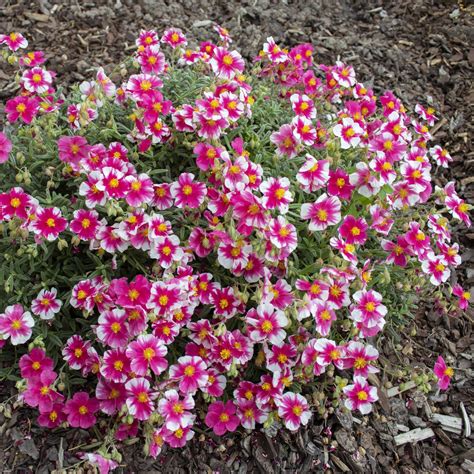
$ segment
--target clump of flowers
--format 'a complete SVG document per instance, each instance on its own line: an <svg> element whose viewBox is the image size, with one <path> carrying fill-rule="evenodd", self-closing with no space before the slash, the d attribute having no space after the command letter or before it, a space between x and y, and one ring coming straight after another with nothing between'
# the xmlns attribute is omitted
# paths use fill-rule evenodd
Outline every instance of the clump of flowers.
<svg viewBox="0 0 474 474"><path fill-rule="evenodd" d="M18 67L19 94L6 102L6 127L0 134L0 212L1 234L0 343L8 354L19 351L19 396L27 404L38 409L38 424L50 428L61 426L91 428L105 417L112 432L104 433L104 445L95 453L82 456L107 471L116 467L120 457L115 447L128 437L141 436L147 454L157 457L165 446L182 447L194 436L196 426L219 435L239 429L254 429L280 423L295 432L323 407L316 405L311 393L326 386L326 404L369 414L379 396L367 379L377 370L376 336L408 314L420 294L436 290L438 299L453 293L459 301L447 304L452 314L465 309L471 296L458 285L449 288L449 276L461 260L448 226L451 219L469 224L469 206L456 193L453 182L433 190L431 175L436 166L447 166L452 159L446 150L428 145L435 112L418 105L413 116L390 90L377 96L357 80L353 67L339 62L332 66L316 64L314 47L306 43L286 50L269 38L250 67L232 47L228 31L216 26L218 39L191 48L183 32L173 27L160 35L154 30L140 32L135 53L108 76L102 67L91 80L75 86L67 96L54 87L55 73L46 69L43 52L23 52L28 43L19 32L0 36L4 59ZM442 389L446 388L453 373L440 358L435 369Z"/></svg>

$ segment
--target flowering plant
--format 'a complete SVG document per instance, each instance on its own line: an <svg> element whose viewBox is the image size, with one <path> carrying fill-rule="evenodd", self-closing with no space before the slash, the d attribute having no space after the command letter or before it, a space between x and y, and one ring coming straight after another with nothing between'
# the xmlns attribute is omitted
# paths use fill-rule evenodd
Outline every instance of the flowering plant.
<svg viewBox="0 0 474 474"><path fill-rule="evenodd" d="M428 147L435 111L417 105L412 116L390 90L379 97L357 80L353 68L338 61L332 66L315 65L313 47L308 43L284 50L269 37L248 73L226 30L217 26L218 42L207 41L192 49L181 30L170 28L161 37L153 30L140 32L135 53L108 76L101 67L93 80L75 86L68 95L53 86L55 74L45 68L43 52L21 53L28 43L19 32L0 36L4 59L18 67L19 94L6 102L7 127L0 133L1 191L0 343L6 352L20 345L19 380L14 369L2 369L2 375L17 380L23 402L39 410L38 424L52 429L63 424L88 429L107 416L112 427L98 453L83 455L106 471L121 461L115 445L129 437L142 436L147 454L157 456L165 445L182 448L192 437L198 424L219 435L238 429L283 424L292 432L307 424L312 414L341 406L367 414L379 397L369 377L378 371L376 339L386 324L396 330L423 293L432 292L446 312L456 313L466 308L470 296L458 285L451 289L446 280L461 260L449 229L450 217L469 225L468 206L456 193L453 182L433 190L431 175L434 166L448 167L451 155L439 146ZM453 374L439 368L445 389ZM460 300L451 303L450 291Z"/></svg>

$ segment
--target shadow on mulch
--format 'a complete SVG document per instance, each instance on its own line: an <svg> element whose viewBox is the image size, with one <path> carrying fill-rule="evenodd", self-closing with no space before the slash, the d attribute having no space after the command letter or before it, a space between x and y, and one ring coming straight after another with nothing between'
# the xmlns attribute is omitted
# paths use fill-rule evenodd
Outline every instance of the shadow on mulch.
<svg viewBox="0 0 474 474"><path fill-rule="evenodd" d="M377 92L391 88L410 108L429 99L443 119L435 130L435 141L448 148L454 159L451 169L436 176L434 183L441 186L455 178L463 198L474 203L474 152L471 147L472 131L474 52L473 7L464 8L460 2L428 0L396 1L327 0L297 1L244 0L237 2L184 0L177 2L158 0L47 1L3 0L0 6L0 32L22 31L34 48L45 50L49 67L57 72L59 83L71 83L88 79L93 67L119 62L133 48L136 35L142 28L162 30L172 25L182 28L192 38L203 40L209 36L211 22L216 21L230 29L236 45L248 59L256 54L268 35L287 45L310 41L315 45L318 61L331 64L338 58L354 66L359 79ZM219 439L197 434L191 444L182 450L166 450L156 461L145 459L138 444L126 447L122 472L240 472L293 473L320 472L328 465L333 472L411 473L428 472L473 472L474 458L473 437L465 438L433 423L430 418L433 412L459 417L461 401L469 414L474 412L472 307L467 315L457 319L439 316L429 300L404 331L384 336L378 342L384 371L379 382L385 394L388 387L399 383L396 372L399 368L432 367L439 352L455 359L457 370L453 385L447 394L427 396L414 388L392 398L383 394L373 416L356 418L338 413L324 420L315 418L306 430L294 436L282 429L277 433L239 433ZM46 432L35 425L33 411L24 409L0 414L0 471L4 473L48 472L75 464L77 452L95 441L88 433L81 430ZM474 295L474 232L460 227L454 230L463 250L463 264L457 276ZM395 445L393 436L407 430L432 427L435 436L416 444ZM0 69L0 100L12 96L8 73ZM0 388L1 401L14 394L13 388L4 384Z"/></svg>

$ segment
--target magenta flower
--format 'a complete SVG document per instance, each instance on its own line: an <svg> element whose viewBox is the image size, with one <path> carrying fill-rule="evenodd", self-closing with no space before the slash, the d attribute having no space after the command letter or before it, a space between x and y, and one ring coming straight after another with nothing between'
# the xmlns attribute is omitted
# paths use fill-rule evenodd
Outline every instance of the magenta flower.
<svg viewBox="0 0 474 474"><path fill-rule="evenodd" d="M61 210L56 207L51 208L40 208L36 213L36 219L32 222L31 226L36 235L49 241L52 241L58 238L59 234L65 230L67 226L67 220L62 217Z"/></svg>
<svg viewBox="0 0 474 474"><path fill-rule="evenodd" d="M98 325L96 328L96 333L99 340L104 344L113 348L117 348L125 346L129 338L129 335L127 323L127 315L123 309L114 308L116 309L106 311L101 314L98 320Z"/></svg>
<svg viewBox="0 0 474 474"><path fill-rule="evenodd" d="M130 343L126 351L126 355L131 361L131 370L139 376L145 376L149 368L157 375L161 374L167 368L168 363L165 357L167 353L167 348L156 336L149 334L138 336L136 341Z"/></svg>
<svg viewBox="0 0 474 474"><path fill-rule="evenodd" d="M298 148L299 142L295 135L293 128L290 124L285 124L280 127L279 131L272 134L270 139L272 143L276 145L277 149L277 154L280 156L286 156L291 159L295 157L298 153Z"/></svg>
<svg viewBox="0 0 474 474"><path fill-rule="evenodd" d="M188 441L194 437L195 432L189 427L180 427L174 431L168 430L165 426L162 430L162 434L164 439L169 446L173 448L181 448L185 446Z"/></svg>
<svg viewBox="0 0 474 474"><path fill-rule="evenodd" d="M33 347L29 353L22 356L19 361L19 365L22 377L26 379L32 379L37 378L45 371L52 371L53 367L53 360L47 356L44 350L38 347Z"/></svg>
<svg viewBox="0 0 474 474"><path fill-rule="evenodd" d="M11 142L6 135L2 132L0 132L0 164L6 162L12 149L12 144Z"/></svg>
<svg viewBox="0 0 474 474"><path fill-rule="evenodd" d="M239 417L236 414L236 407L232 401L227 401L225 404L219 400L209 405L207 414L205 418L205 422L208 427L212 428L215 434L220 436L228 432L232 432L236 430L240 423Z"/></svg>
<svg viewBox="0 0 474 474"><path fill-rule="evenodd" d="M366 379L360 376L354 376L354 384L344 387L343 391L347 398L344 403L347 408L352 411L359 410L361 414L366 415L372 411L372 404L378 400L377 388L369 385Z"/></svg>
<svg viewBox="0 0 474 474"><path fill-rule="evenodd" d="M55 314L59 312L61 308L62 304L61 300L56 298L57 294L56 288L52 288L49 290L45 289L41 290L37 297L32 301L31 307L32 313L40 317L41 319L48 320L53 318Z"/></svg>
<svg viewBox="0 0 474 474"><path fill-rule="evenodd" d="M54 403L62 401L63 397L51 387L57 379L57 375L54 371L46 370L41 373L39 377L30 379L28 381L28 387L22 394L23 399L29 406L38 407L40 412L49 411L52 409Z"/></svg>
<svg viewBox="0 0 474 474"><path fill-rule="evenodd" d="M179 389L184 394L195 394L198 389L207 385L208 381L207 365L201 357L195 356L183 356L178 359L177 364L172 365L169 370L170 379L174 379L179 381Z"/></svg>
<svg viewBox="0 0 474 474"><path fill-rule="evenodd" d="M164 33L160 40L160 42L164 43L170 46L174 49L180 46L187 46L187 41L186 37L182 31L178 28L168 28Z"/></svg>
<svg viewBox="0 0 474 474"><path fill-rule="evenodd" d="M26 90L35 94L42 94L48 91L52 83L53 78L50 72L40 67L37 66L30 69L25 70L22 76L20 81L22 85Z"/></svg>
<svg viewBox="0 0 474 474"><path fill-rule="evenodd" d="M34 325L34 321L30 313L24 310L23 306L19 304L14 304L16 305L7 306L4 313L0 314L0 335L2 335L4 340L10 338L11 343L14 345L22 344L29 340L32 334L32 328Z"/></svg>
<svg viewBox="0 0 474 474"><path fill-rule="evenodd" d="M24 36L20 33L13 32L8 35L2 34L0 36L0 44L6 44L9 49L14 52L19 49L23 49L28 46L28 42Z"/></svg>
<svg viewBox="0 0 474 474"><path fill-rule="evenodd" d="M346 361L348 366L353 368L355 376L360 376L367 378L369 374L379 372L379 369L373 366L370 362L376 361L379 356L379 352L372 346L368 344L366 345L357 341L350 341L346 348Z"/></svg>
<svg viewBox="0 0 474 474"><path fill-rule="evenodd" d="M305 162L299 170L296 177L300 186L305 192L310 193L317 191L327 185L330 173L328 160L322 160L318 161L311 155L307 153Z"/></svg>
<svg viewBox="0 0 474 474"><path fill-rule="evenodd" d="M150 391L150 384L147 379L140 377L128 381L125 385L127 392L126 404L130 414L139 420L147 420L155 408L152 399L152 395Z"/></svg>
<svg viewBox="0 0 474 474"><path fill-rule="evenodd" d="M64 405L61 403L54 403L50 410L42 411L40 413L37 420L39 425L50 429L55 428L62 424L66 420L66 416L64 412Z"/></svg>
<svg viewBox="0 0 474 474"><path fill-rule="evenodd" d="M286 337L286 333L283 328L288 325L288 320L283 312L277 309L271 303L263 303L256 308L249 310L246 316L246 321L248 326L250 338L255 342L268 341L273 344L281 344Z"/></svg>
<svg viewBox="0 0 474 474"><path fill-rule="evenodd" d="M14 98L7 101L5 107L5 111L9 122L14 122L21 118L25 124L30 124L37 114L39 109L40 100L36 97L19 96Z"/></svg>
<svg viewBox="0 0 474 474"><path fill-rule="evenodd" d="M177 182L172 184L170 190L172 196L175 200L175 205L179 208L189 207L190 208L197 208L202 204L207 193L206 184L194 181L194 174L190 173L182 173L179 177Z"/></svg>
<svg viewBox="0 0 474 474"><path fill-rule="evenodd" d="M90 398L88 394L82 391L74 394L73 398L67 401L64 408L64 412L67 416L67 420L71 427L79 427L85 429L89 428L96 423L96 418L94 414L99 410L99 401L94 398Z"/></svg>
<svg viewBox="0 0 474 474"><path fill-rule="evenodd" d="M83 453L80 458L87 461L88 463L98 467L100 474L108 474L112 470L118 467L118 463L110 459L108 459L97 453Z"/></svg>
<svg viewBox="0 0 474 474"><path fill-rule="evenodd" d="M453 286L452 290L453 294L459 298L459 305L460 309L465 310L468 308L470 301L471 297L471 293L467 291L466 291L458 284L457 284Z"/></svg>
<svg viewBox="0 0 474 474"><path fill-rule="evenodd" d="M266 209L277 209L282 215L288 212L289 203L293 202L293 198L289 190L290 186L290 182L288 178L274 178L272 177L267 180L262 182L260 185L260 190L263 195L262 202Z"/></svg>
<svg viewBox="0 0 474 474"><path fill-rule="evenodd" d="M91 211L83 209L78 210L74 211L74 217L70 224L70 230L76 234L81 240L88 241L92 240L97 237L97 232L102 223L98 220L99 214L95 211Z"/></svg>
<svg viewBox="0 0 474 474"><path fill-rule="evenodd" d="M130 366L130 361L125 352L126 349L118 348L116 349L109 350L104 353L103 363L100 368L100 372L106 379L118 383L124 383L128 378L131 369Z"/></svg>
<svg viewBox="0 0 474 474"><path fill-rule="evenodd" d="M341 218L341 203L338 197L329 197L324 193L313 203L304 203L301 207L301 219L310 220L308 227L310 231L320 231L326 229L328 226L337 224Z"/></svg>
<svg viewBox="0 0 474 474"><path fill-rule="evenodd" d="M339 228L339 232L342 237L347 243L352 244L356 244L363 245L367 239L367 230L368 226L364 218L357 218L351 215L347 215L344 219L342 223Z"/></svg>
<svg viewBox="0 0 474 474"><path fill-rule="evenodd" d="M87 142L85 138L81 136L62 136L57 142L59 154L59 159L64 162L72 165L77 166L81 160L83 160L87 158L90 147Z"/></svg>
<svg viewBox="0 0 474 474"><path fill-rule="evenodd" d="M275 402L278 408L278 414L283 421L286 427L291 431L295 431L302 425L306 425L311 417L311 412L306 398L299 394L288 392L278 397L276 397Z"/></svg>
<svg viewBox="0 0 474 474"><path fill-rule="evenodd" d="M97 383L95 395L99 402L101 411L109 415L112 415L121 410L126 400L126 391L123 384L108 381L105 379L100 377Z"/></svg>
<svg viewBox="0 0 474 474"><path fill-rule="evenodd" d="M188 411L193 409L195 405L193 397L191 395L187 395L181 400L178 393L176 390L169 390L164 393L164 398L161 399L158 404L158 411L165 419L165 424L166 428L172 431L176 431L179 427L184 428L192 425L196 416Z"/></svg>
<svg viewBox="0 0 474 474"><path fill-rule="evenodd" d="M438 380L438 386L440 390L447 390L450 384L451 380L454 374L453 368L447 366L442 356L438 356L438 357L434 366L434 373Z"/></svg>
<svg viewBox="0 0 474 474"><path fill-rule="evenodd" d="M361 290L354 293L353 296L355 303L351 308L350 318L367 328L371 328L382 325L383 327L384 318L387 313L387 308L382 303L382 295L374 290Z"/></svg>
<svg viewBox="0 0 474 474"><path fill-rule="evenodd" d="M438 286L442 283L447 281L450 275L450 270L446 261L445 257L442 255L436 255L431 251L427 253L426 258L422 263L422 269L424 273L430 276L430 281L433 285Z"/></svg>
<svg viewBox="0 0 474 474"><path fill-rule="evenodd" d="M73 335L67 340L64 349L63 347L62 354L64 359L72 369L79 370L84 369L88 361L89 353L91 346L90 341L84 341L81 336L77 335Z"/></svg>
<svg viewBox="0 0 474 474"><path fill-rule="evenodd" d="M221 78L230 80L234 78L235 75L243 72L245 67L244 61L241 55L236 51L229 51L221 46L214 49L210 64L214 73Z"/></svg>

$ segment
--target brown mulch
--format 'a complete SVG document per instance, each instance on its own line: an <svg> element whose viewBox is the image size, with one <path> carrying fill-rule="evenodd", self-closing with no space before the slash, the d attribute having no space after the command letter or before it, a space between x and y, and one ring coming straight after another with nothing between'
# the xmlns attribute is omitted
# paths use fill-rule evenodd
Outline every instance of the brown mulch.
<svg viewBox="0 0 474 474"><path fill-rule="evenodd" d="M473 137L474 7L466 2L427 0L394 1L358 0L252 0L232 1L88 0L0 0L0 32L20 31L26 34L33 48L45 50L49 67L57 72L60 84L88 79L93 67L115 64L128 54L140 29L180 27L192 38L204 41L211 33L211 23L216 21L230 29L236 45L248 59L256 54L268 35L287 45L308 41L314 43L320 63L333 63L338 57L356 68L359 79L379 92L390 88L410 107L430 100L443 119L436 130L435 140L448 148L455 161L449 171L436 176L435 181L439 186L454 178L461 195L474 204L474 151L471 146ZM414 473L423 472L474 472L474 438L450 433L429 420L432 411L460 418L460 403L464 404L469 415L474 413L473 355L474 349L472 308L467 316L456 319L437 315L433 302L428 301L415 319L402 331L384 336L379 342L386 370L379 383L386 388L401 381L396 371L404 367L416 372L417 367L432 367L438 353L452 358L457 369L453 387L445 394L427 396L415 388L392 398L383 397L373 416L355 418L336 413L325 420L316 418L308 429L295 436L285 431L241 433L215 441L198 434L190 445L179 451L167 451L156 461L144 458L138 445L126 447L122 472L239 472L298 473L323 471L328 463L332 472ZM0 473L47 472L74 464L77 447L95 441L82 431L45 433L29 417L33 412L15 410L12 414L0 412ZM456 236L463 248L463 266L457 277L474 295L474 231L458 226ZM393 437L404 429L432 427L436 436L419 443L395 447ZM0 101L12 95L8 73L0 69ZM0 395L3 400L9 396L10 387L0 385Z"/></svg>

